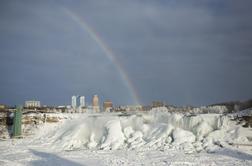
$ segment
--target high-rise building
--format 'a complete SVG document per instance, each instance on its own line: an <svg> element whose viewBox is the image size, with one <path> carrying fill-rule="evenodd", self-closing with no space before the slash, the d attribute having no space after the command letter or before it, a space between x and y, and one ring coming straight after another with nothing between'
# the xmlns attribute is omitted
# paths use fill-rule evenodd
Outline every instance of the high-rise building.
<svg viewBox="0 0 252 166"><path fill-rule="evenodd" d="M94 95L93 97L92 104L94 106L99 106L99 100L98 95Z"/></svg>
<svg viewBox="0 0 252 166"><path fill-rule="evenodd" d="M100 111L99 108L99 100L98 95L94 95L93 98L92 103L94 112L99 112Z"/></svg>
<svg viewBox="0 0 252 166"><path fill-rule="evenodd" d="M85 96L80 96L80 106L81 108L85 107Z"/></svg>
<svg viewBox="0 0 252 166"><path fill-rule="evenodd" d="M71 104L72 108L76 108L77 106L77 96L72 96L72 103Z"/></svg>
<svg viewBox="0 0 252 166"><path fill-rule="evenodd" d="M106 112L110 112L110 110L111 110L113 106L112 101L108 100L106 101L104 101L103 106L103 110Z"/></svg>

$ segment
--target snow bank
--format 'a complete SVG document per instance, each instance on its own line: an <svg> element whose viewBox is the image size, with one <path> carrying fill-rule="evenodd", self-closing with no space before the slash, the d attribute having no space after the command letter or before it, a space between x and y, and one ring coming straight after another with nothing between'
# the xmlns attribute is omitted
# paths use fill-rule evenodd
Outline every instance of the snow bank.
<svg viewBox="0 0 252 166"><path fill-rule="evenodd" d="M239 127L235 126L235 123L226 116L218 114L202 114L194 116L187 116L182 114L156 111L158 112L138 113L132 115L120 116L113 114L80 114L78 118L72 118L57 126L46 131L46 133L43 128L38 132L46 134L39 135L34 141L46 142L52 145L54 148L67 150L80 149L98 149L103 150L126 149L156 149L175 148L182 149L187 153L199 152L204 149L210 152L213 152L215 147L225 146L229 143L240 143L249 142L247 135L251 134Z"/></svg>

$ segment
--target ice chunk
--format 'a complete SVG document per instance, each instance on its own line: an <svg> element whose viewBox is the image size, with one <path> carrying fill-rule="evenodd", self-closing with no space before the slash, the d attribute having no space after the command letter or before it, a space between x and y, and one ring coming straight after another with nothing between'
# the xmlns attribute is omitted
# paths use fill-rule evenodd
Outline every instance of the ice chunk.
<svg viewBox="0 0 252 166"><path fill-rule="evenodd" d="M194 134L192 132L188 131L178 128L177 128L173 131L172 135L174 142L172 143L177 144L179 144L177 145L187 142L195 142L195 138L196 138Z"/></svg>

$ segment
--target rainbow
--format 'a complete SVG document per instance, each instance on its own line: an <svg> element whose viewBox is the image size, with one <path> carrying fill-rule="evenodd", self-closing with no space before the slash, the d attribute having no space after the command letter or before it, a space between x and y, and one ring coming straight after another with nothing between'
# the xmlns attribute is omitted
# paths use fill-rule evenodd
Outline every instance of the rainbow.
<svg viewBox="0 0 252 166"><path fill-rule="evenodd" d="M66 8L63 8L63 9L67 16L68 16L77 23L78 23L83 30L87 32L90 36L104 52L107 59L108 59L114 64L120 75L122 80L129 91L132 98L134 102L134 104L140 104L140 99L138 94L136 90L128 76L128 75L121 64L117 59L115 54L112 49L108 46L100 36L95 30L95 29L90 26L85 20L73 12Z"/></svg>

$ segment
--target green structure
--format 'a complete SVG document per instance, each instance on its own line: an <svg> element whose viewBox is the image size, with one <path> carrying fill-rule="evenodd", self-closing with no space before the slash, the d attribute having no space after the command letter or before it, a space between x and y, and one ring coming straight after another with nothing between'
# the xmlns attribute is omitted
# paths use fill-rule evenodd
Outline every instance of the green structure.
<svg viewBox="0 0 252 166"><path fill-rule="evenodd" d="M22 125L22 107L19 106L15 111L14 115L13 126L13 137L20 137L22 133L21 127Z"/></svg>

